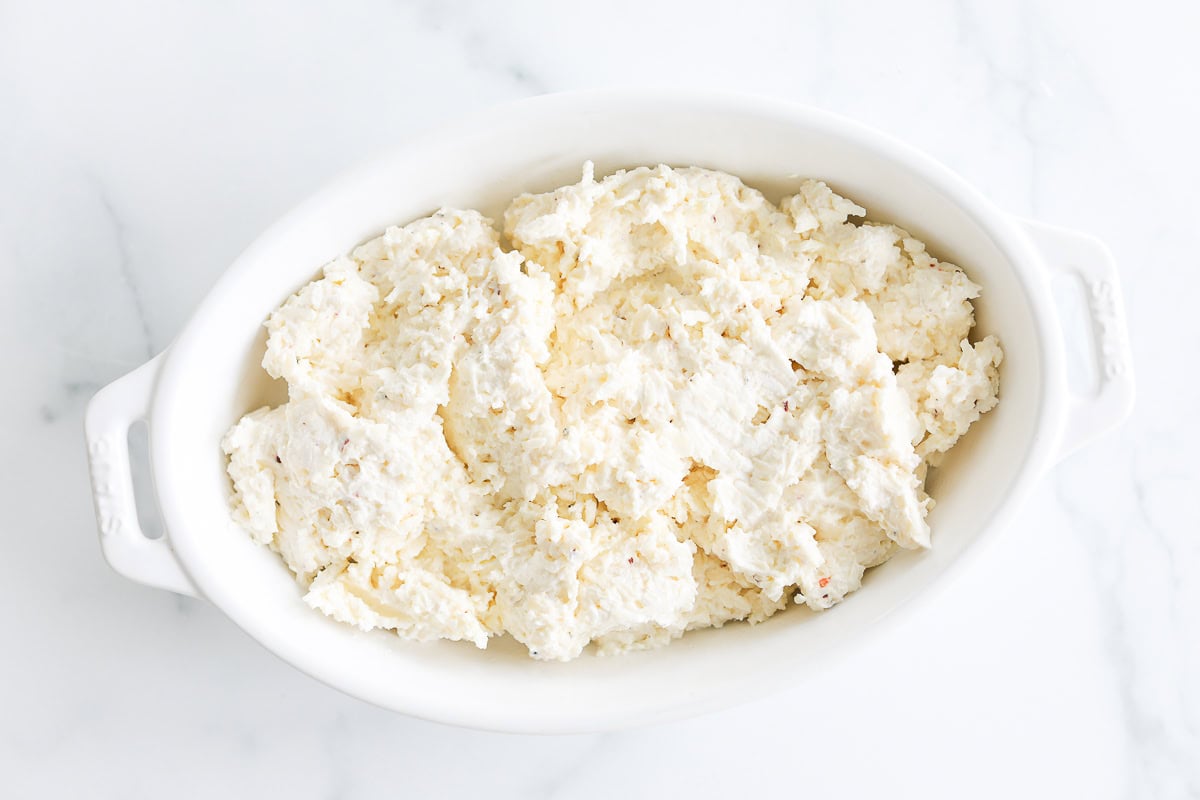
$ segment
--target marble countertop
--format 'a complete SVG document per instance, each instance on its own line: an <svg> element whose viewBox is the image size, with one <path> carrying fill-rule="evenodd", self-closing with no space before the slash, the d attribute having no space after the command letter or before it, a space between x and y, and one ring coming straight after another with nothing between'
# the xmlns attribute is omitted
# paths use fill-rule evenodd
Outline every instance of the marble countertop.
<svg viewBox="0 0 1200 800"><path fill-rule="evenodd" d="M1156 0L1130 6L1090 2L808 4L795 2L562 4L351 2L145 4L72 2L6 3L0 10L0 316L7 363L0 417L6 463L0 498L4 514L0 769L7 797L367 796L531 798L806 794L810 796L1200 798L1200 537L1195 306L1200 287L1196 250L1187 245L1200 214L1199 6ZM1132 420L1054 469L986 557L973 561L938 601L819 680L763 701L679 723L600 736L524 737L465 731L404 718L338 694L277 660L205 603L131 584L105 566L97 544L81 432L82 410L93 391L165 348L218 275L259 230L336 172L412 133L462 112L550 90L644 83L750 91L818 105L879 127L933 154L1012 212L1096 234L1112 247L1122 271L1140 394Z"/></svg>

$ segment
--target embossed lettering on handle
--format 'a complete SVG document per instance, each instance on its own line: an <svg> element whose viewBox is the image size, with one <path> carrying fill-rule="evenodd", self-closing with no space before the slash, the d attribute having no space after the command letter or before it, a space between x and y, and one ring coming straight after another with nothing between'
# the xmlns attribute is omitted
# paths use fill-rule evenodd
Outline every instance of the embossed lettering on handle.
<svg viewBox="0 0 1200 800"><path fill-rule="evenodd" d="M120 502L114 492L112 454L114 446L110 437L104 437L90 443L89 447L92 475L92 481L98 525L101 533L106 536L114 536L119 534L121 529Z"/></svg>
<svg viewBox="0 0 1200 800"><path fill-rule="evenodd" d="M1111 379L1129 375L1132 371L1129 362L1123 325L1119 321L1119 313L1117 303L1117 290L1115 284L1108 280L1092 280L1086 282L1089 288L1093 318L1099 330L1101 368L1105 377Z"/></svg>

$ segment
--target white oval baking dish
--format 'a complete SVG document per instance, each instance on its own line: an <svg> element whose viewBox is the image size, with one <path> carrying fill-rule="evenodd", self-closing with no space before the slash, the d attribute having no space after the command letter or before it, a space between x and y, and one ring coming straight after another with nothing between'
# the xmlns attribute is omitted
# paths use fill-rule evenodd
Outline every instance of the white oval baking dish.
<svg viewBox="0 0 1200 800"><path fill-rule="evenodd" d="M966 555L999 530L1036 480L1065 454L1124 419L1133 403L1133 381L1117 274L1107 249L1090 237L1008 217L941 165L880 133L823 112L769 100L672 92L608 91L546 96L495 109L438 130L371 162L316 194L261 236L225 273L172 345L156 358L96 393L88 408L85 428L103 553L114 568L134 581L208 599L270 650L315 677L352 695L410 715L474 727L523 732L560 732L607 729L673 718L733 703L803 680L942 580ZM300 589L277 555L255 544L229 518L230 487L219 442L226 429L244 412L284 396L259 368L265 317L327 261L386 228L451 204L496 214L514 194L575 182L584 159L595 160L598 173L641 164L701 165L734 173L776 200L803 176L819 177L870 210L871 216L907 227L943 259L959 263L984 290L977 306L978 334L998 333L1005 350L999 407L978 423L931 479L933 551L901 554L868 574L862 589L833 610L817 615L795 608L756 627L741 625L692 633L664 649L610 658L591 656L567 664L534 662L509 639L495 640L485 652L464 643L413 644L379 631L367 634L329 620L303 603ZM1062 271L1081 277L1088 299L1099 386L1085 397L1072 393L1067 384L1063 336L1050 289L1051 276ZM129 424L144 419L149 425L153 479L167 534L152 541L137 524L126 443Z"/></svg>

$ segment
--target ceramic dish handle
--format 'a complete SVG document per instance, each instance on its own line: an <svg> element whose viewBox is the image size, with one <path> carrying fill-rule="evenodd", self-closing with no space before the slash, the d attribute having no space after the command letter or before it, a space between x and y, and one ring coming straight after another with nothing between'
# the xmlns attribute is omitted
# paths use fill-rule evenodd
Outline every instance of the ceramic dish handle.
<svg viewBox="0 0 1200 800"><path fill-rule="evenodd" d="M1134 401L1134 380L1129 340L1117 269L1113 257L1104 244L1088 235L1028 220L1021 222L1053 271L1078 276L1086 294L1089 327L1098 383L1092 393L1082 393L1072 390L1067 420L1059 443L1057 460L1061 460L1096 437L1114 428L1129 415Z"/></svg>
<svg viewBox="0 0 1200 800"><path fill-rule="evenodd" d="M146 418L163 353L145 364L101 389L92 399L87 407L85 427L92 490L102 549L106 559L117 572L137 582L191 596L197 596L197 591L178 563L166 535L156 539L145 537L137 518L129 455L128 432L131 425Z"/></svg>

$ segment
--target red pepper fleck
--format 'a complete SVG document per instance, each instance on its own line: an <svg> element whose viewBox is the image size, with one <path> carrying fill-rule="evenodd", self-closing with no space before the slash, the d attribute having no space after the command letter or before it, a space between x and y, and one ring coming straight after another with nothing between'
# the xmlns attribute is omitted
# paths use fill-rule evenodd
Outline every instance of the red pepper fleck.
<svg viewBox="0 0 1200 800"><path fill-rule="evenodd" d="M822 589L823 588L828 585L830 581L829 577L820 578L819 585Z"/></svg>
<svg viewBox="0 0 1200 800"><path fill-rule="evenodd" d="M634 559L633 557L629 557L628 559L628 563L632 565L634 563Z"/></svg>
<svg viewBox="0 0 1200 800"><path fill-rule="evenodd" d="M789 401L785 399L783 403L783 409L785 413L789 412Z"/></svg>

